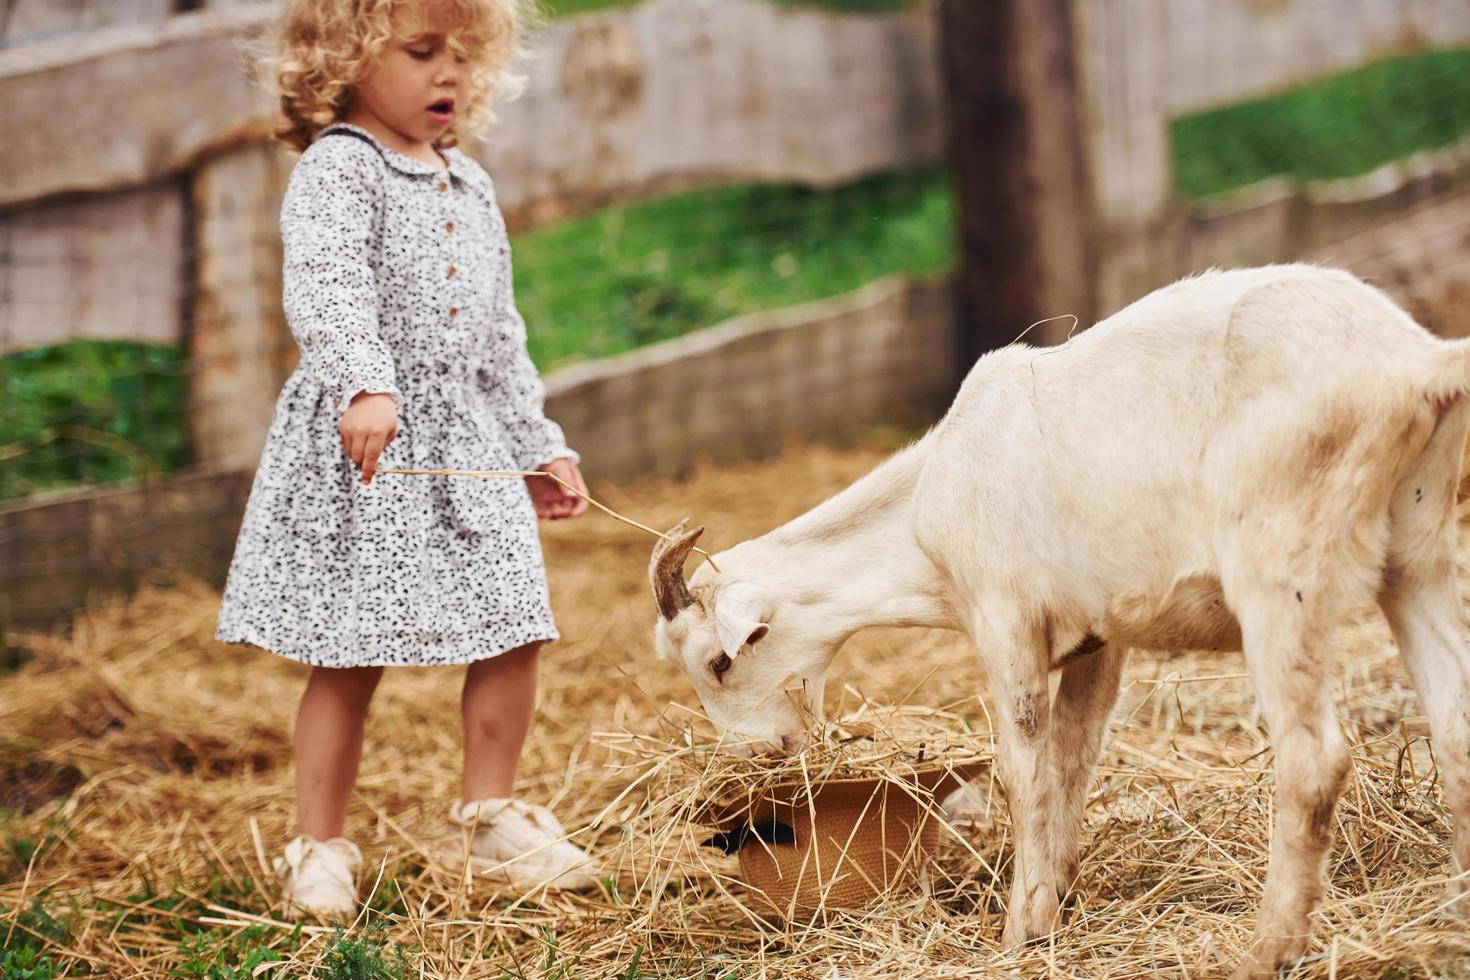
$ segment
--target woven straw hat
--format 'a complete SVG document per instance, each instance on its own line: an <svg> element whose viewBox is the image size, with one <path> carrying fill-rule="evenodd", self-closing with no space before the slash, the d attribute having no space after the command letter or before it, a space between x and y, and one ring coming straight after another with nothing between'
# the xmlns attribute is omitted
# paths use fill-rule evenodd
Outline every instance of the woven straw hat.
<svg viewBox="0 0 1470 980"><path fill-rule="evenodd" d="M738 853L742 875L756 907L784 919L812 918L829 909L859 909L878 897L911 889L937 842L943 817L937 802L985 768L984 762L953 767L937 763L905 773L834 778L809 786L799 779L751 789L744 797L712 806L707 816L719 826L732 828L705 843Z"/></svg>

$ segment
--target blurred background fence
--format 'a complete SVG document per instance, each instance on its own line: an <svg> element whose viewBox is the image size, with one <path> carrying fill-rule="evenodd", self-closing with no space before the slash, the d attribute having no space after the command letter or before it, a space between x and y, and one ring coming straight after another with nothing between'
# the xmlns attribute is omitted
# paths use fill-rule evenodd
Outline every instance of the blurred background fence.
<svg viewBox="0 0 1470 980"><path fill-rule="evenodd" d="M1176 277L1207 267L1303 258L1341 263L1383 284L1433 330L1470 332L1470 3L1448 0L1008 0L913 5L896 0L651 0L636 6L560 0L528 66L529 86L474 153L489 168L512 227L517 297L558 418L595 479L684 472L700 454L761 456L789 436L850 440L875 423L918 426L941 414L971 358L1045 317L1074 313L1083 326ZM270 31L278 6L250 0L0 0L0 120L8 137L0 170L0 624L50 622L102 591L173 566L219 581L278 389L296 360L280 311L277 206L293 159L266 140L270 101L250 79L241 45ZM1040 325L1027 340L1055 343L1072 327L1061 320Z"/></svg>

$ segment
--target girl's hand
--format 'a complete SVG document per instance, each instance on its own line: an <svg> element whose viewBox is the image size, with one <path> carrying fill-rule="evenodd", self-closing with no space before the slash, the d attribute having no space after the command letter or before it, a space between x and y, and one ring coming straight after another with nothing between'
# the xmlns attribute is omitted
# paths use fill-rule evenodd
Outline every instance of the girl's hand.
<svg viewBox="0 0 1470 980"><path fill-rule="evenodd" d="M361 469L361 482L369 485L377 469L379 457L385 447L393 441L398 431L396 404L390 394L362 392L356 395L341 418L339 427L343 446L349 457Z"/></svg>
<svg viewBox="0 0 1470 980"><path fill-rule="evenodd" d="M554 480L540 477L525 477L538 517L552 520L579 516L587 510L588 505L586 500L567 490ZM537 468L559 478L582 493L586 493L586 486L576 464L570 458L560 458Z"/></svg>

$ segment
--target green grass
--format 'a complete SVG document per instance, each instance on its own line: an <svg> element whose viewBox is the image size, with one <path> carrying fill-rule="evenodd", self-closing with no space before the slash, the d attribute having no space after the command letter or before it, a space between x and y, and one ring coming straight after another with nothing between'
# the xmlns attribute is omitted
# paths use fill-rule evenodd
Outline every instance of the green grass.
<svg viewBox="0 0 1470 980"><path fill-rule="evenodd" d="M386 925L379 921L372 924L361 937L346 936L339 927L326 955L326 962L313 972L313 977L322 980L407 980L413 973L405 950L386 941Z"/></svg>
<svg viewBox="0 0 1470 980"><path fill-rule="evenodd" d="M147 932L150 946L161 932L177 936L176 966L159 976L197 980L251 980L255 977L298 976L275 970L258 972L262 964L286 959L303 945L303 929L284 931L273 927L251 926L241 929L219 929L198 924L198 918L209 913L208 904L250 908L260 903L251 886L241 887L233 878L215 873L200 889L159 891L146 881L140 891L127 896L127 906L99 900L100 909L111 919L109 933L124 953L134 952L133 936ZM48 980L52 977L92 975L84 962L71 961L66 951L85 911L72 900L68 913L49 906L45 890L15 917L1 904L0 916L15 922L7 937L7 927L0 923L0 980ZM345 980L361 977L390 978L408 976L400 970L408 954L394 946L390 957L379 926L356 938L338 933L314 976Z"/></svg>
<svg viewBox="0 0 1470 980"><path fill-rule="evenodd" d="M759 185L710 189L608 209L590 217L530 232L514 240L516 299L529 328L532 357L543 370L581 359L606 356L679 335L749 311L778 308L850 291L875 278L896 273L931 274L952 266L953 218L949 178L942 170L925 170L873 178L829 192L784 185Z"/></svg>
<svg viewBox="0 0 1470 980"><path fill-rule="evenodd" d="M1453 49L1385 59L1281 94L1183 116L1171 122L1175 187L1186 196L1200 198L1236 189L1279 174L1305 181L1352 177L1422 150L1446 146L1470 134L1470 49Z"/></svg>
<svg viewBox="0 0 1470 980"><path fill-rule="evenodd" d="M63 975L48 955L43 954L37 946L28 944L14 949L7 949L0 953L0 980L50 980Z"/></svg>
<svg viewBox="0 0 1470 980"><path fill-rule="evenodd" d="M52 914L45 906L41 897L36 897L29 908L21 910L12 918L9 910L0 904L0 980L46 980L67 975L47 951L47 945L67 943L70 939L72 931L66 922Z"/></svg>
<svg viewBox="0 0 1470 980"><path fill-rule="evenodd" d="M184 414L186 383L183 350L128 342L85 341L18 352L0 358L0 430L5 441L0 447L0 501L42 490L81 483L106 483L179 467L187 456Z"/></svg>
<svg viewBox="0 0 1470 980"><path fill-rule="evenodd" d="M280 960L287 954L287 950L268 944L273 940L278 940L274 930L263 926L251 926L237 932L222 929L197 932L184 938L177 947L187 958L168 976L193 980L253 980L262 964ZM299 945L299 935L294 935L290 943L292 947Z"/></svg>
<svg viewBox="0 0 1470 980"><path fill-rule="evenodd" d="M825 8L844 12L867 13L884 12L901 9L909 4L911 0L766 0L780 6ZM635 5L640 0L541 0L540 6L547 15L553 17L565 16L594 10Z"/></svg>

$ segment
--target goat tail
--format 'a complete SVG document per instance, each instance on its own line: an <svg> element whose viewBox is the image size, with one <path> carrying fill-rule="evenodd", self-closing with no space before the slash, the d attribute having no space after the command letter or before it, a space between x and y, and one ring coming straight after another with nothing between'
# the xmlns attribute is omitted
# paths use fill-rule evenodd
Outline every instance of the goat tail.
<svg viewBox="0 0 1470 980"><path fill-rule="evenodd" d="M1470 337L1436 343L1430 374L1426 388L1426 395L1437 404L1441 415L1464 396L1470 395Z"/></svg>
<svg viewBox="0 0 1470 980"><path fill-rule="evenodd" d="M1466 438L1470 427L1470 338L1436 342L1434 360L1425 394L1433 412L1434 423L1426 448L1451 443L1454 449L1445 448L1445 452L1452 452L1458 460L1455 472L1457 489L1452 498L1457 504L1470 496L1470 441Z"/></svg>

